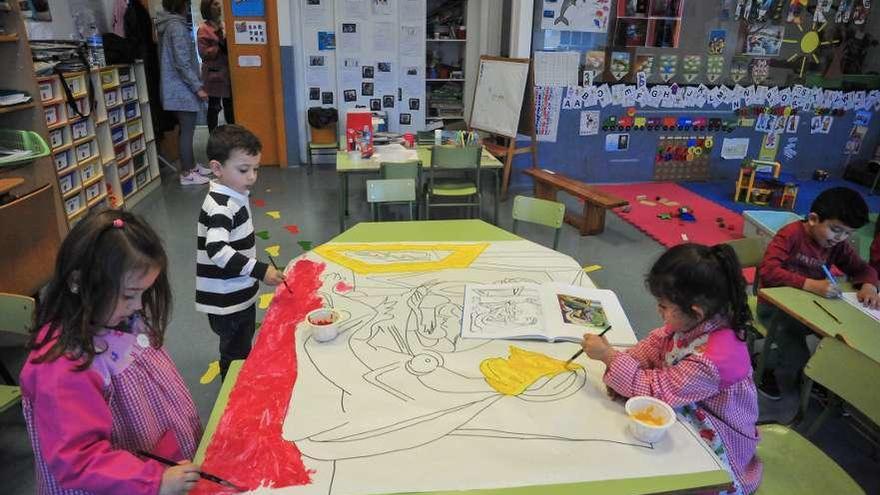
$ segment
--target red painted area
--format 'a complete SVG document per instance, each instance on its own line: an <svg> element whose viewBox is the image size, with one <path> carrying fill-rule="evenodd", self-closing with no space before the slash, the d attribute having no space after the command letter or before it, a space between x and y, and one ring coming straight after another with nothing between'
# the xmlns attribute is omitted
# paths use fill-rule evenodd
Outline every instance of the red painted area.
<svg viewBox="0 0 880 495"><path fill-rule="evenodd" d="M355 287L351 285L350 285L343 281L339 281L335 286L335 290L340 293L345 293L353 289Z"/></svg>
<svg viewBox="0 0 880 495"><path fill-rule="evenodd" d="M253 202L256 207L260 207L261 208L266 206L266 204L264 200L260 199L254 199Z"/></svg>
<svg viewBox="0 0 880 495"><path fill-rule="evenodd" d="M616 184L594 186L629 201L631 207L629 213L620 208L613 210L617 215L666 247L688 242L711 245L743 237L743 218L740 214L727 209L674 183L651 183ZM679 207L689 207L696 218L696 222L684 222L675 217ZM679 206L664 206L656 201L658 196L667 200L678 202ZM748 268L742 272L750 284L754 277L754 268ZM656 203L655 207L640 203L636 196L645 195L647 201ZM665 213L673 214L673 218L669 220L660 219L656 215ZM720 228L716 218L723 218L725 227ZM682 234L687 235L688 241L682 240Z"/></svg>
<svg viewBox="0 0 880 495"><path fill-rule="evenodd" d="M306 260L299 260L287 276L292 293L280 286L276 291L271 307L264 319L253 350L242 368L230 396L226 410L207 449L202 469L245 488L254 489L264 482L272 482L276 488L310 483L310 473L303 464L300 453L294 443L282 440L282 427L296 377L295 332L296 325L305 319L306 314L323 305L317 292L321 285L320 276L326 265ZM191 494L228 493L221 486L202 480Z"/></svg>
<svg viewBox="0 0 880 495"><path fill-rule="evenodd" d="M292 234L298 234L300 231L298 226L296 225L287 225L283 227L290 232Z"/></svg>

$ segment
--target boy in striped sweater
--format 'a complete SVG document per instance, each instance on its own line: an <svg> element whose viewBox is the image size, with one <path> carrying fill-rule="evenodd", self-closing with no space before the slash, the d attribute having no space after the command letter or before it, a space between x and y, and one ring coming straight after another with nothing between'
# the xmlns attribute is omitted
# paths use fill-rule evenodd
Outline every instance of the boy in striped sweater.
<svg viewBox="0 0 880 495"><path fill-rule="evenodd" d="M260 280L269 285L277 285L283 281L283 274L272 267L256 259L255 238L249 203L249 190L256 181L261 155L261 143L255 135L244 127L236 125L225 125L215 129L207 142L207 155L211 169L215 176L203 203L198 222L196 297L196 311L207 313L211 328L220 338L219 350L221 375L224 379L230 362L248 357L255 330L255 303Z"/></svg>

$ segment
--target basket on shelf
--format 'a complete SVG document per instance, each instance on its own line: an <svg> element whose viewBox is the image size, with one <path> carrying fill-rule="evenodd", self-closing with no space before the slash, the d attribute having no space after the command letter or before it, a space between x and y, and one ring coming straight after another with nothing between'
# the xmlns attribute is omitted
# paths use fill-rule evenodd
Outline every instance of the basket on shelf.
<svg viewBox="0 0 880 495"><path fill-rule="evenodd" d="M33 131L9 129L0 129L0 149L11 150L22 150L30 153L22 154L15 153L7 156L0 155L0 168L8 168L34 161L39 158L47 156L50 152L50 148L45 141L40 135Z"/></svg>

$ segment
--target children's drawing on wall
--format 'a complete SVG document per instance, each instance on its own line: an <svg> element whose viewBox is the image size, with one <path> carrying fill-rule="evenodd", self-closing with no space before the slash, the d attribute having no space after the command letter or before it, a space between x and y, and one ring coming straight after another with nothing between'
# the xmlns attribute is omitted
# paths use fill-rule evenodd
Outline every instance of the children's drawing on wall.
<svg viewBox="0 0 880 495"><path fill-rule="evenodd" d="M797 145L798 139L797 137L788 137L785 146L783 150L783 156L788 160L792 160L796 157L797 153L796 149Z"/></svg>
<svg viewBox="0 0 880 495"><path fill-rule="evenodd" d="M744 41L743 54L751 56L778 56L780 52L783 38L784 26L766 24L753 28L747 25L747 31L744 37Z"/></svg>
<svg viewBox="0 0 880 495"><path fill-rule="evenodd" d="M744 79L748 75L749 69L749 59L741 56L736 56L732 58L730 68L730 78L734 83L738 83Z"/></svg>
<svg viewBox="0 0 880 495"><path fill-rule="evenodd" d="M600 50L593 51L588 51L585 55L585 73L589 72L590 85L597 77L601 77L604 70L605 62L605 52ZM584 81L584 86L588 85L586 82L587 78L585 76Z"/></svg>
<svg viewBox="0 0 880 495"><path fill-rule="evenodd" d="M384 16L393 14L393 7L391 4L391 0L372 0L372 13L375 15L379 15Z"/></svg>
<svg viewBox="0 0 880 495"><path fill-rule="evenodd" d="M726 44L727 29L714 29L709 32L708 45L707 51L709 55L723 55Z"/></svg>
<svg viewBox="0 0 880 495"><path fill-rule="evenodd" d="M647 78L652 77L653 73L654 59L656 58L652 55L637 55L635 61L634 68L634 72L637 73L641 72L645 74Z"/></svg>
<svg viewBox="0 0 880 495"><path fill-rule="evenodd" d="M660 55L660 61L659 74L661 79L665 82L669 82L676 74L678 62L678 55Z"/></svg>
<svg viewBox="0 0 880 495"><path fill-rule="evenodd" d="M574 296L563 294L557 294L557 298L562 318L564 323L596 328L604 328L607 323L607 319L600 301L590 300Z"/></svg>
<svg viewBox="0 0 880 495"><path fill-rule="evenodd" d="M797 133L800 119L800 115L792 115L788 117L786 124L786 133L795 134Z"/></svg>
<svg viewBox="0 0 880 495"><path fill-rule="evenodd" d="M721 55L707 55L706 78L709 83L714 83L722 77L724 66L724 57Z"/></svg>
<svg viewBox="0 0 880 495"><path fill-rule="evenodd" d="M586 136L597 135L599 130L599 120L600 112L596 110L592 110L588 111L582 111L580 115L580 125L579 136Z"/></svg>
<svg viewBox="0 0 880 495"><path fill-rule="evenodd" d="M618 81L624 77L629 73L630 65L630 52L612 52L611 56L610 71L613 77Z"/></svg>
<svg viewBox="0 0 880 495"><path fill-rule="evenodd" d="M760 84L766 80L769 76L769 59L763 58L756 58L751 60L750 64L750 68L752 79L756 84Z"/></svg>
<svg viewBox="0 0 880 495"><path fill-rule="evenodd" d="M685 55L682 64L682 74L685 81L689 83L695 81L699 75L702 63L702 55Z"/></svg>
<svg viewBox="0 0 880 495"><path fill-rule="evenodd" d="M549 29L594 32L607 32L612 0L544 0L542 11L542 29Z"/></svg>

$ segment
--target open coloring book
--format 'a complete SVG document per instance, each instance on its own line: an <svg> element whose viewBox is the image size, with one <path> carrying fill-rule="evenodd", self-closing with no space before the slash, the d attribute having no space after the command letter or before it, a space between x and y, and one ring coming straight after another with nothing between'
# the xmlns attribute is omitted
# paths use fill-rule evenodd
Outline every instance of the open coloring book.
<svg viewBox="0 0 880 495"><path fill-rule="evenodd" d="M500 339L534 339L539 340L580 342L584 333L600 333L610 324L612 328L605 336L612 345L633 345L631 326L615 294L613 291L550 283L538 284L520 282L497 284L466 284L461 336L465 338Z"/></svg>

